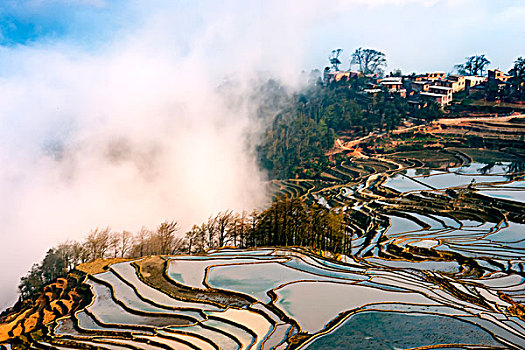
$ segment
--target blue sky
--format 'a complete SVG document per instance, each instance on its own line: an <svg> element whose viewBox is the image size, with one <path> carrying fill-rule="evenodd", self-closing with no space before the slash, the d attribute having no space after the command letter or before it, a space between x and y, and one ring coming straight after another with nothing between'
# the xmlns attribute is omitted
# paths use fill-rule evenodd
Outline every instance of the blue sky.
<svg viewBox="0 0 525 350"><path fill-rule="evenodd" d="M90 42L107 39L115 29L118 20L117 9L122 7L122 2L116 1L107 4L102 2L45 0L41 1L29 0L4 0L0 6L0 43L7 46L18 45L29 45L38 41L53 40L66 40Z"/></svg>
<svg viewBox="0 0 525 350"><path fill-rule="evenodd" d="M220 1L166 1L156 0L147 2L116 0L3 0L0 5L0 45L5 46L53 44L59 43L79 46L88 52L113 44L121 34L134 31L150 19L163 13L171 14L165 24L174 35L180 34L178 50L187 50L192 40L211 24L221 20L233 22L231 30L238 31L239 40L261 51L260 69L266 69L264 60L276 61L290 55L297 64L297 70L319 67L326 63L326 57L332 48L344 47L343 59L348 62L351 51L360 46L372 47L384 51L389 59L390 69L400 68L404 71L442 70L448 71L467 56L484 52L495 66L507 71L515 58L525 54L525 26L521 23L525 17L525 3L521 0L338 0L328 3L321 1ZM236 32L229 38L236 41ZM241 53L246 49L239 44ZM240 33L246 29L248 33Z"/></svg>

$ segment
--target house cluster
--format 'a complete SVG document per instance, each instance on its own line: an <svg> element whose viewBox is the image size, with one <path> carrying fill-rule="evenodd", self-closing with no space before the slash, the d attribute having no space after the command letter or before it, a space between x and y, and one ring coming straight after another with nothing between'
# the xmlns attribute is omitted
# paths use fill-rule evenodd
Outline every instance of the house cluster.
<svg viewBox="0 0 525 350"><path fill-rule="evenodd" d="M400 77L387 77L376 81L376 89L378 88L382 91L386 90L390 92L399 94L401 97L408 98L410 103L417 104L427 100L433 100L442 107L451 104L454 94L465 90L468 92L473 87L477 86L486 82L488 78L477 76L468 76L449 74L450 75L440 72L433 72L416 75L416 74Z"/></svg>
<svg viewBox="0 0 525 350"><path fill-rule="evenodd" d="M398 77L392 76L388 76L384 78L377 78L369 77L370 81L367 88L363 89L363 93L374 95L386 91L408 99L411 104L416 105L420 105L426 101L433 100L443 108L451 103L455 94L465 90L468 94L484 89L490 84L496 84L499 90L505 88L509 85L508 81L511 77L496 69L488 70L488 77L459 75L440 72L407 75ZM336 71L334 72L326 72L325 77L325 83L362 76L361 72L351 71Z"/></svg>

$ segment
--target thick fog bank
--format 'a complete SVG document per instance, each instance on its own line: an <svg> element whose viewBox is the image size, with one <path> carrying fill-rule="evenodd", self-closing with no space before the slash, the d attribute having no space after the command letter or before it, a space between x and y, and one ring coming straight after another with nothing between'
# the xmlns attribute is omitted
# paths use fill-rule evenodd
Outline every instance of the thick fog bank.
<svg viewBox="0 0 525 350"><path fill-rule="evenodd" d="M256 116L252 82L258 78L260 47L247 45L247 41L260 27L256 25L243 32L247 19L206 18L211 13L189 14L206 20L206 24L193 28L191 21L181 22L184 15L174 6L165 3L163 8L144 13L145 17L116 34L111 41L90 51L75 44L52 40L37 41L24 45L0 48L2 66L0 77L0 185L1 195L0 208L1 236L0 259L0 310L14 304L19 278L27 272L32 264L41 260L47 249L67 239L81 240L95 227L110 227L114 230L138 231L142 226L154 228L163 220L178 220L181 234L191 226L222 210L250 210L263 206L269 198L264 186L265 174L258 167L254 151L262 126Z"/></svg>

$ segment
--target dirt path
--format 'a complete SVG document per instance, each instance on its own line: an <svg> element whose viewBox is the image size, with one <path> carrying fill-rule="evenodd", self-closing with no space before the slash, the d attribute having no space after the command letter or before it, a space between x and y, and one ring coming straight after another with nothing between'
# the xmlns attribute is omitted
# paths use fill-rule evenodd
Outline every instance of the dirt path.
<svg viewBox="0 0 525 350"><path fill-rule="evenodd" d="M505 122L515 118L525 118L525 114L521 114L519 115L514 115L499 117L467 117L448 119L443 118L436 121L435 124L454 125L456 125L464 122L479 121L494 121Z"/></svg>

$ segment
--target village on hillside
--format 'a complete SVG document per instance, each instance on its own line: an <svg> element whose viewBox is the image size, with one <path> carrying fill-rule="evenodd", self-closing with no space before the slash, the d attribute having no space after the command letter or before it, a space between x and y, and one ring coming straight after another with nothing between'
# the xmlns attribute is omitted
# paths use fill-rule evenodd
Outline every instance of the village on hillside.
<svg viewBox="0 0 525 350"><path fill-rule="evenodd" d="M490 62L483 55L469 57L464 65L455 66L458 71L467 74L449 74L442 72L431 72L419 74L402 75L399 71L382 76L381 66L386 65L385 55L377 50L360 48L354 52L352 63L359 64L364 58L368 62L360 65L360 69L343 71L338 69L339 62L338 55L341 51L334 50L330 59L332 66L324 69L323 83L327 85L331 83L348 81L352 78L364 77L368 79L368 86L360 91L364 94L373 96L386 92L406 98L408 103L415 108L419 108L431 101L436 102L442 109L452 104L456 95L460 94L462 98L469 97L476 99L484 99L495 104L500 104L504 102L525 106L525 101L523 94L525 84L523 80L523 58L518 58L513 69L513 75L507 74L498 69L488 69L484 75L485 68ZM372 69L367 66L375 64ZM483 63L475 63L480 60Z"/></svg>

